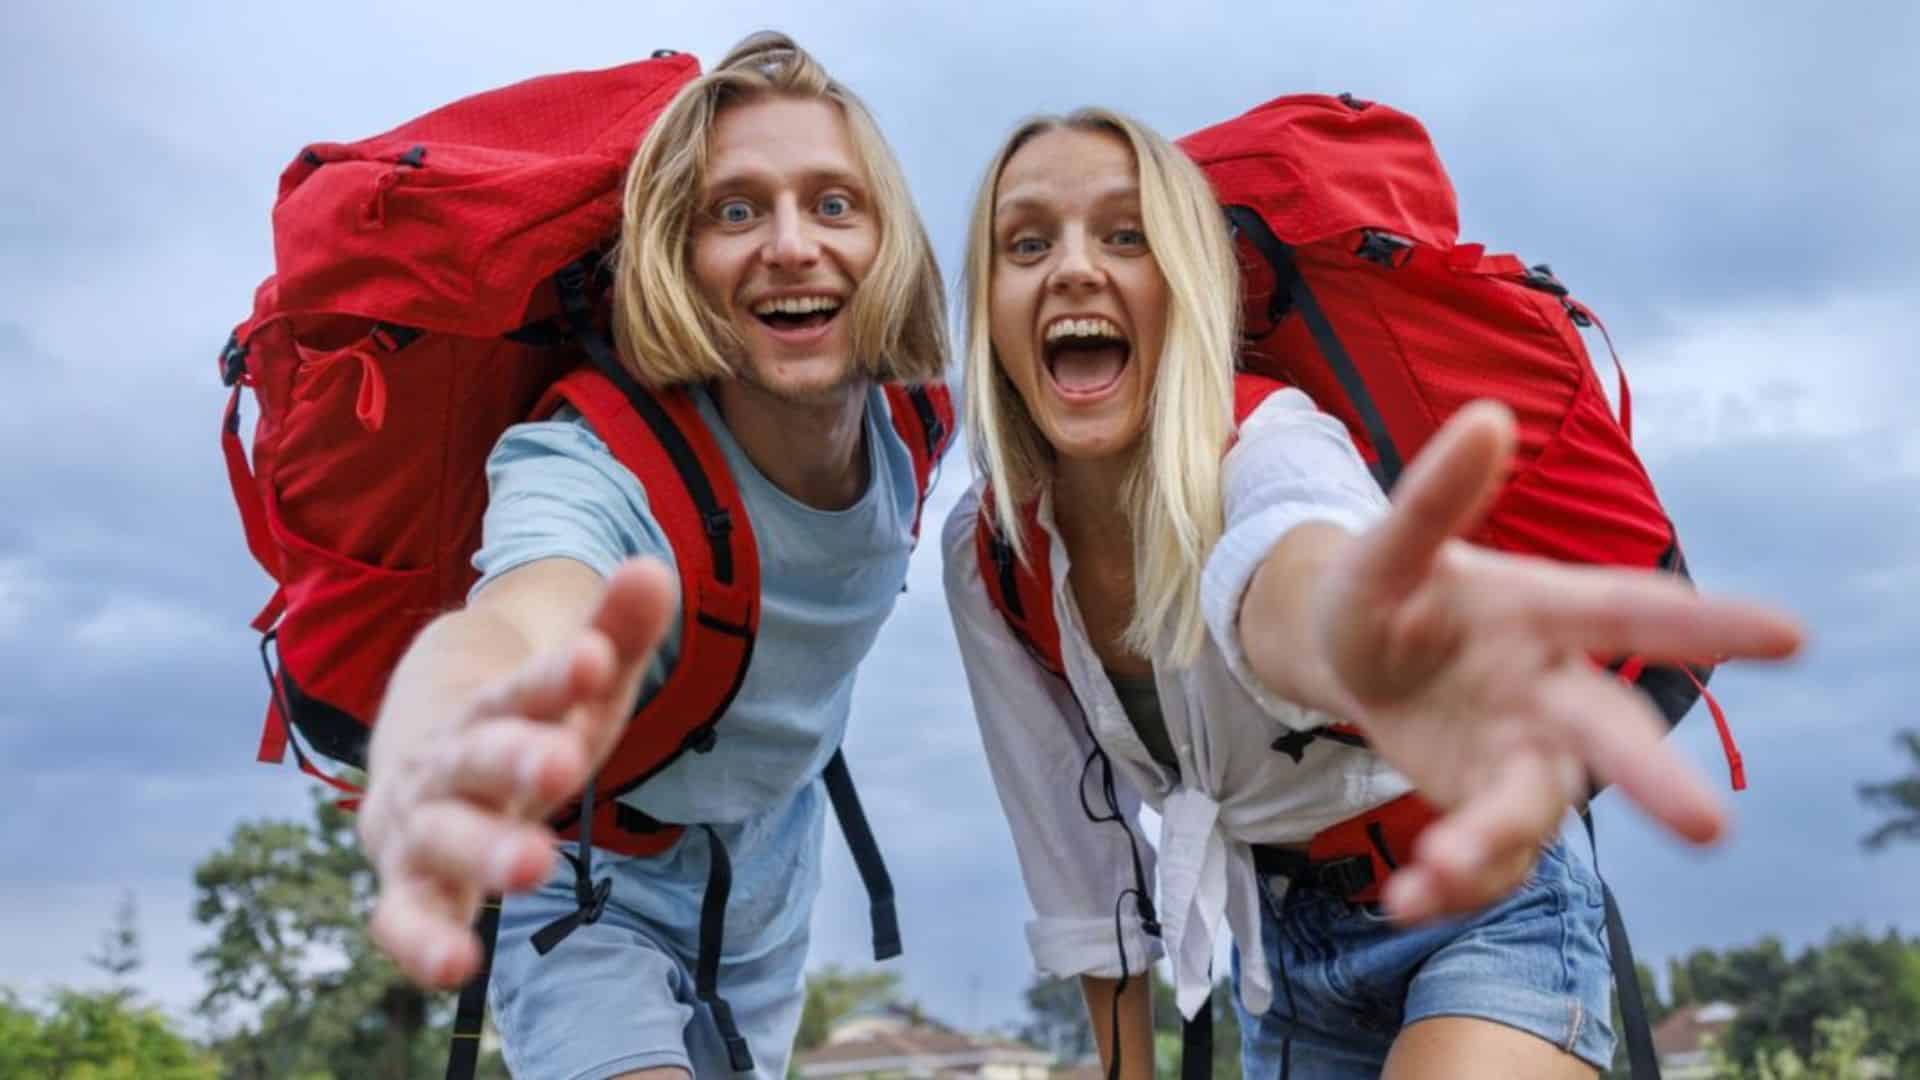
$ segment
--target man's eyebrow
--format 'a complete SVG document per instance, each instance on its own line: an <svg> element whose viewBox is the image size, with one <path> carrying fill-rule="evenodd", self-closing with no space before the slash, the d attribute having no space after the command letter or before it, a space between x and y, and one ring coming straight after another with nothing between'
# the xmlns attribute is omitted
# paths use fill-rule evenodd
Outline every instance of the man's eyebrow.
<svg viewBox="0 0 1920 1080"><path fill-rule="evenodd" d="M767 170L753 167L747 167L728 172L711 174L704 188L709 193L780 186L783 178ZM819 165L802 170L792 175L802 189L839 186L864 191L868 185L864 177L858 173L836 165Z"/></svg>

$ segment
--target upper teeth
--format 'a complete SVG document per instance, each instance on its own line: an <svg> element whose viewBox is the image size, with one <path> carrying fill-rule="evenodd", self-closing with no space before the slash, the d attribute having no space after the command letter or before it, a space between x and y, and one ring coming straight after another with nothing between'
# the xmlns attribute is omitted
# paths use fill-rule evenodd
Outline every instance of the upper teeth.
<svg viewBox="0 0 1920 1080"><path fill-rule="evenodd" d="M1124 339L1124 334L1115 324L1102 317L1061 319L1048 326L1045 340L1050 343L1068 337Z"/></svg>
<svg viewBox="0 0 1920 1080"><path fill-rule="evenodd" d="M764 300L754 306L753 311L758 315L765 315L777 313L801 315L819 311L836 310L839 306L839 299L827 296L808 296L804 297L783 297Z"/></svg>

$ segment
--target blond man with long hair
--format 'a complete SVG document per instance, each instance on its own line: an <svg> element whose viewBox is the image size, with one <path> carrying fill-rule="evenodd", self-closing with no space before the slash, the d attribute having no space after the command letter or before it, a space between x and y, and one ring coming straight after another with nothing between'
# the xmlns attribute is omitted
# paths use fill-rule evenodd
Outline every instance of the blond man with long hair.
<svg viewBox="0 0 1920 1080"><path fill-rule="evenodd" d="M381 879L371 933L407 975L428 986L458 986L479 968L482 948L469 928L483 894L506 893L489 986L505 1059L515 1075L570 1078L728 1076L746 1049L758 1077L784 1077L803 1002L803 967L822 836L822 771L845 731L853 672L901 592L920 498L910 454L891 423L878 381L934 381L944 370L946 331L940 276L896 162L862 103L784 35L751 36L671 102L640 145L629 172L614 272L614 324L620 362L645 388L686 390L725 458L758 544L763 600L753 659L707 753L683 755L618 801L658 821L701 825L660 856L593 862L613 883L605 904L544 958L529 941L580 909L573 868L557 858L545 815L578 793L618 739L634 705L660 686L677 655L670 551L640 482L574 410L508 430L489 461L490 500L474 591L467 606L430 624L397 668L375 729L361 834ZM701 928L709 870L725 853L733 872L724 939L710 955ZM715 959L722 999L701 996L698 967Z"/></svg>
<svg viewBox="0 0 1920 1080"><path fill-rule="evenodd" d="M1687 839L1710 840L1723 820L1701 779L1664 743L1650 708L1586 662L1586 655L1785 656L1799 633L1785 617L1633 573L1551 566L1470 548L1458 539L1499 484L1512 444L1511 420L1498 406L1465 409L1404 477L1389 508L1344 429L1298 391L1234 372L1236 275L1225 227L1202 174L1162 137L1124 115L1093 109L1019 125L990 163L974 208L967 252L966 422L980 479L944 528L947 593L987 753L1036 916L1026 931L1039 970L1081 980L1103 1057L1129 1078L1155 1076L1145 965L1163 947L1171 958L1180 1009L1191 1017L1207 999L1216 934L1231 933L1245 1075L1309 1077L1592 1076L1612 1055L1601 895L1591 869L1557 841L1558 825L1592 770ZM1051 604L1058 652L1031 629L1047 620L993 601L1022 572L1032 584L1020 604ZM1161 815L1157 857L1133 831L1143 801Z"/></svg>

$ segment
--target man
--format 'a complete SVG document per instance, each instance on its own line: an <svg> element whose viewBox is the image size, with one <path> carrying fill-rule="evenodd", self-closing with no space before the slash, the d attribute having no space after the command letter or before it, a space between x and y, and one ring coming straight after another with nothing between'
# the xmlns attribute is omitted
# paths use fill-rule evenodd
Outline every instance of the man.
<svg viewBox="0 0 1920 1080"><path fill-rule="evenodd" d="M406 973L427 986L457 986L479 970L482 949L469 927L485 893L506 892L490 991L507 1063L516 1075L592 1078L727 1075L729 1029L737 1027L761 1076L783 1077L803 1002L802 975L823 824L822 770L844 734L853 675L902 587L922 493L877 381L935 381L945 365L944 309L938 273L897 164L862 104L785 36L759 34L682 90L650 130L629 173L614 289L620 363L647 388L689 387L700 421L719 445L758 544L762 615L751 664L708 753L686 754L619 800L655 821L704 825L653 858L595 857L613 879L608 905L545 957L529 944L538 930L577 910L574 869L556 858L548 816L583 788L642 702L665 681L677 655L671 551L648 500L655 477L636 478L572 408L506 433L489 462L490 501L471 602L423 630L394 674L376 725L360 832L382 880L371 933ZM712 859L730 859L732 882L719 975L730 1011L695 996L701 909Z"/></svg>

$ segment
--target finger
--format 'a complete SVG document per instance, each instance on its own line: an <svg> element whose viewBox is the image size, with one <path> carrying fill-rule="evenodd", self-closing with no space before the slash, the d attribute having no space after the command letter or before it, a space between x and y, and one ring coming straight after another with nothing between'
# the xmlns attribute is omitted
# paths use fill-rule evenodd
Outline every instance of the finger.
<svg viewBox="0 0 1920 1080"><path fill-rule="evenodd" d="M1474 550L1462 558L1463 592L1490 617L1524 621L1530 633L1564 648L1611 655L1634 654L1659 663L1699 662L1725 657L1780 659L1793 655L1803 644L1803 632L1796 620L1776 608L1747 601L1702 595L1673 576L1644 571L1577 566Z"/></svg>
<svg viewBox="0 0 1920 1080"><path fill-rule="evenodd" d="M642 679L675 614L677 587L663 563L654 559L634 559L622 565L611 578L589 623L589 635L605 641L614 658L612 675L584 706L570 715L567 723L581 736L590 762L596 768L615 744L629 718Z"/></svg>
<svg viewBox="0 0 1920 1080"><path fill-rule="evenodd" d="M581 699L604 693L606 685L615 677L617 660L608 642L599 635L588 634L525 663L507 677L481 690L475 698L474 712L481 716L522 716L537 720L556 720Z"/></svg>
<svg viewBox="0 0 1920 1080"><path fill-rule="evenodd" d="M1551 722L1562 731L1572 750L1602 782L1610 783L1660 825L1691 842L1702 845L1717 840L1726 827L1725 810L1703 777L1664 737L1668 728L1641 694L1592 669L1581 667L1554 681L1548 710L1553 714Z"/></svg>
<svg viewBox="0 0 1920 1080"><path fill-rule="evenodd" d="M621 674L631 674L648 663L666 632L676 607L677 585L664 563L654 558L639 558L623 563L609 579L588 626L606 638L613 649L616 668Z"/></svg>
<svg viewBox="0 0 1920 1080"><path fill-rule="evenodd" d="M1428 828L1415 845L1414 865L1424 871L1417 911L1390 908L1396 918L1418 918L1477 910L1505 896L1523 883L1542 843L1556 832L1571 799L1560 770L1541 752L1526 752L1509 757L1491 776L1489 783L1458 808ZM1405 895L1393 897L1398 904L1407 901Z"/></svg>
<svg viewBox="0 0 1920 1080"><path fill-rule="evenodd" d="M451 894L520 892L535 887L552 871L555 838L546 827L494 814L459 800L444 799L422 804L410 818L407 844L389 860L399 864L402 877L429 879Z"/></svg>
<svg viewBox="0 0 1920 1080"><path fill-rule="evenodd" d="M369 926L370 937L408 978L422 987L441 989L461 985L477 971L480 963L480 944L470 927L473 912L454 902L425 880L401 875L383 875L381 888Z"/></svg>
<svg viewBox="0 0 1920 1080"><path fill-rule="evenodd" d="M1392 508L1381 524L1364 535L1359 580L1370 581L1387 596L1404 595L1423 579L1444 542L1471 529L1498 491L1504 479L1514 440L1513 419L1505 407L1495 402L1478 401L1462 409L1444 425L1402 475L1395 488Z"/></svg>
<svg viewBox="0 0 1920 1080"><path fill-rule="evenodd" d="M483 721L458 733L455 743L442 756L439 774L432 790L517 816L527 816L521 811L548 807L580 790L587 778L587 754L576 731L519 717L503 717Z"/></svg>

